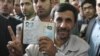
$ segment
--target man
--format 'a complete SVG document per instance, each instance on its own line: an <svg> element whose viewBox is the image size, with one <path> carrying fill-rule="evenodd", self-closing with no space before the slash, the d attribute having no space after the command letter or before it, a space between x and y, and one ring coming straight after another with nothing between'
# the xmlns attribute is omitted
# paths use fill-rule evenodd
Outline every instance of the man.
<svg viewBox="0 0 100 56"><path fill-rule="evenodd" d="M34 18L35 13L33 7L33 2L32 4L33 0L20 0L20 7L23 14L23 15L27 18L23 20L30 20L33 16Z"/></svg>
<svg viewBox="0 0 100 56"><path fill-rule="evenodd" d="M95 6L96 4L95 4L95 1L88 1L88 0L85 1L81 4L81 7L83 12L83 19L80 20L78 20L78 26L80 31L81 31L80 34L81 34L81 37L85 37L85 34L86 34L86 29L87 27L85 25L88 25L89 22L91 19L94 19L96 17L96 9L95 8L96 6ZM82 30L84 28L84 30ZM85 27L85 28L84 27Z"/></svg>
<svg viewBox="0 0 100 56"><path fill-rule="evenodd" d="M24 16L23 21L28 20L34 20L35 12L34 13L33 2L32 4L33 0L20 0L20 5L21 11ZM20 27L22 28L22 23L18 25L17 28L21 28Z"/></svg>
<svg viewBox="0 0 100 56"><path fill-rule="evenodd" d="M30 21L35 19L35 14L33 6L33 2L32 4L33 0L20 0L20 6L22 14L26 17L23 18L23 21L28 20ZM16 35L18 35L17 31L22 31L23 29L23 23L22 23L18 25L17 24ZM23 44L22 43L23 47L25 53L25 49L27 46L27 44ZM23 33L24 32L20 33L23 34ZM18 29L21 28L20 30ZM19 55L18 54L18 56L19 56Z"/></svg>
<svg viewBox="0 0 100 56"><path fill-rule="evenodd" d="M36 13L36 15L38 15L41 21L44 21L49 22L51 18L49 15L53 6L52 4L54 3L53 0L43 0L45 1L41 0L33 0L33 3L34 9Z"/></svg>
<svg viewBox="0 0 100 56"><path fill-rule="evenodd" d="M42 36L39 40L39 44L36 45L32 44L29 45L26 50L26 54L24 55L29 56L46 56L44 55L53 56L88 56L88 53L87 52L89 48L89 45L83 40L74 35L71 35L70 33L72 29L73 28L75 23L76 23L77 17L77 12L75 8L71 5L69 4L63 3L59 5L56 5L58 6L54 8L54 10L51 15L54 15L52 16L53 20L52 18L53 22L57 23L56 24L57 32L56 31L56 36L54 42L52 40L45 36ZM8 28L10 33L13 33L11 29L11 27ZM20 50L19 54L23 53L22 52L21 49L16 48L18 49L16 50ZM13 34L10 36L12 36L12 40L13 39L15 38ZM45 53L41 53L44 51L45 51ZM17 41L15 42L19 43ZM11 46L13 44L12 42ZM16 51L15 48L14 50ZM20 56L22 56L21 54ZM16 40L18 39L15 39Z"/></svg>
<svg viewBox="0 0 100 56"><path fill-rule="evenodd" d="M86 21L87 20L91 20L94 16L95 18L96 12L96 8L95 10L96 5L95 7L95 1L89 1L87 0L83 2L81 6L83 11L83 15Z"/></svg>
<svg viewBox="0 0 100 56"><path fill-rule="evenodd" d="M12 39L11 38L8 31L7 26L10 25L11 25L11 27L13 28L14 34L16 30L16 25L20 23L21 23L21 22L10 16L11 11L12 12L14 4L14 0L0 0L0 56L9 56L8 50L6 46L8 41Z"/></svg>
<svg viewBox="0 0 100 56"><path fill-rule="evenodd" d="M98 46L99 48L100 40L100 23L99 25L100 21L100 0L96 0L96 12L98 16L94 19L91 20L88 26L86 33L86 39L87 41L90 45L89 56L96 56L97 50L98 48L99 50Z"/></svg>
<svg viewBox="0 0 100 56"><path fill-rule="evenodd" d="M24 16L21 11L20 6L20 0L15 0L14 4L13 15L16 19L21 20L22 20Z"/></svg>

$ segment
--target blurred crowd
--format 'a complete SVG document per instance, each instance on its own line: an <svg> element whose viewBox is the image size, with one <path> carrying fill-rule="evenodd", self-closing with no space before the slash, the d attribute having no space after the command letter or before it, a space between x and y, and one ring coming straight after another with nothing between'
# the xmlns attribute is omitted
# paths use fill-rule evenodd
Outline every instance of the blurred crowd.
<svg viewBox="0 0 100 56"><path fill-rule="evenodd" d="M0 56L100 56L100 0L66 0L62 3L60 3L60 0L0 0ZM46 36L40 36L40 38L38 40L38 44L24 44L23 41L23 22L27 20L28 21L34 21L34 19L40 19L40 21L45 22L54 22L56 25L56 31L54 39L54 41L53 41ZM37 28L36 32L38 30Z"/></svg>

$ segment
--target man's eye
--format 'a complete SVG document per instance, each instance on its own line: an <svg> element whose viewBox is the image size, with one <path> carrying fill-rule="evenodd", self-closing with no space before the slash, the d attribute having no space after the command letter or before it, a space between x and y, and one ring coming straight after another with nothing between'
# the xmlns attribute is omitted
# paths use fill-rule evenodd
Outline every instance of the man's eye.
<svg viewBox="0 0 100 56"><path fill-rule="evenodd" d="M13 1L12 0L8 0L8 3L13 3Z"/></svg>
<svg viewBox="0 0 100 56"><path fill-rule="evenodd" d="M39 2L37 1L39 0L34 0L35 3Z"/></svg>
<svg viewBox="0 0 100 56"><path fill-rule="evenodd" d="M98 7L100 7L100 3L98 3Z"/></svg>
<svg viewBox="0 0 100 56"><path fill-rule="evenodd" d="M47 0L42 0L40 1L45 2Z"/></svg>
<svg viewBox="0 0 100 56"><path fill-rule="evenodd" d="M15 4L15 6L19 7L20 5L19 4Z"/></svg>
<svg viewBox="0 0 100 56"><path fill-rule="evenodd" d="M60 23L61 21L62 23L62 19L60 18L59 17L56 21Z"/></svg>
<svg viewBox="0 0 100 56"><path fill-rule="evenodd" d="M64 20L68 23L72 22L72 21L69 17L68 19Z"/></svg>
<svg viewBox="0 0 100 56"><path fill-rule="evenodd" d="M19 4L22 6L25 4L23 3Z"/></svg>

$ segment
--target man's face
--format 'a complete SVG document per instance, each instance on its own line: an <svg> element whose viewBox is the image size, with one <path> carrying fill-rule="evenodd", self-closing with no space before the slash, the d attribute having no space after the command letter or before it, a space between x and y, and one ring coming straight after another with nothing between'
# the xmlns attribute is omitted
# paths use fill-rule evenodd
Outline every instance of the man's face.
<svg viewBox="0 0 100 56"><path fill-rule="evenodd" d="M20 7L23 14L24 15L28 17L30 17L34 12L33 5L31 0L20 0Z"/></svg>
<svg viewBox="0 0 100 56"><path fill-rule="evenodd" d="M77 0L69 0L69 3L72 5L79 11L79 1Z"/></svg>
<svg viewBox="0 0 100 56"><path fill-rule="evenodd" d="M100 15L100 0L96 0L96 10L99 17Z"/></svg>
<svg viewBox="0 0 100 56"><path fill-rule="evenodd" d="M73 12L69 10L62 12L55 12L54 18L54 22L55 22L57 26L56 25L57 29L57 38L63 40L64 40L68 39L71 31L74 25L74 18L75 20Z"/></svg>
<svg viewBox="0 0 100 56"><path fill-rule="evenodd" d="M39 17L47 17L50 13L51 9L51 5L50 0L33 0L33 4L35 12L36 12Z"/></svg>
<svg viewBox="0 0 100 56"><path fill-rule="evenodd" d="M15 0L14 6L14 10L16 14L20 14L21 13L20 6L20 0Z"/></svg>
<svg viewBox="0 0 100 56"><path fill-rule="evenodd" d="M8 16L13 10L13 0L0 0L0 13L5 16Z"/></svg>
<svg viewBox="0 0 100 56"><path fill-rule="evenodd" d="M84 4L82 10L83 8L83 14L86 19L88 19L92 18L95 14L95 9L92 4L88 3L86 3Z"/></svg>

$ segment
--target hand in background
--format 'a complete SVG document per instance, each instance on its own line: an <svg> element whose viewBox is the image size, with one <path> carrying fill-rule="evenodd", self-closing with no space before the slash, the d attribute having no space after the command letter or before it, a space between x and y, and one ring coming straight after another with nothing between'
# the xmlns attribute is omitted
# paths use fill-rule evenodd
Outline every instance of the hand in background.
<svg viewBox="0 0 100 56"><path fill-rule="evenodd" d="M23 56L23 52L21 40L21 31L18 31L16 37L15 35L11 27L12 26L8 26L8 28L12 41L10 41L8 42L7 47L9 51L10 55L8 56Z"/></svg>

